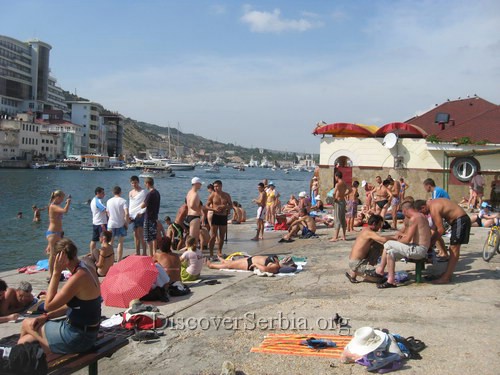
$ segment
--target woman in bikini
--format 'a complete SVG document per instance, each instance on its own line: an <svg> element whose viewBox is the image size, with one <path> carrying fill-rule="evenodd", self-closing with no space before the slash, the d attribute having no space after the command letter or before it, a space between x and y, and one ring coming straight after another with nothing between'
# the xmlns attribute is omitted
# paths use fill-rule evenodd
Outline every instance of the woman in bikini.
<svg viewBox="0 0 500 375"><path fill-rule="evenodd" d="M96 249L95 253L92 254L95 264L98 276L102 277L106 276L107 273L111 267L114 263L114 252L113 247L111 243L112 237L112 232L106 230L101 233L100 242L101 240L101 248L98 250Z"/></svg>
<svg viewBox="0 0 500 375"><path fill-rule="evenodd" d="M49 226L46 232L46 237L48 242L47 251L49 255L49 278L52 276L55 257L55 245L63 236L62 222L63 214L67 213L69 209L71 200L71 195L68 196L64 208L60 207L60 205L63 201L65 197L65 192L58 190L53 192L48 206Z"/></svg>
<svg viewBox="0 0 500 375"><path fill-rule="evenodd" d="M76 246L71 240L66 238L58 241L55 246L54 277L50 281L47 291L45 303L46 313L34 319L25 319L22 324L20 337L18 344L38 341L46 354L57 353L61 354L86 352L95 344L100 326L101 306L100 284L94 269L78 259ZM72 276L58 292L59 276L64 269L71 270ZM63 316L67 313L67 319L55 321L51 319Z"/></svg>
<svg viewBox="0 0 500 375"><path fill-rule="evenodd" d="M220 263L213 263L208 260L206 262L207 266L212 269L228 269L247 270L252 271L256 268L263 272L267 272L275 274L279 272L281 267L297 267L290 256L285 257L281 262L276 255L264 256L257 255L234 260L225 260L219 256Z"/></svg>

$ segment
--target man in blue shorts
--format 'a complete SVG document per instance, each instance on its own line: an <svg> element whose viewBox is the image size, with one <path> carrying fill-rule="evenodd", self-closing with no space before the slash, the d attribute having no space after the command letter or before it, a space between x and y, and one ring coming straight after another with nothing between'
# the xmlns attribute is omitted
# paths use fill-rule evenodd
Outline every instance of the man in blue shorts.
<svg viewBox="0 0 500 375"><path fill-rule="evenodd" d="M96 248L96 245L100 240L101 233L107 229L107 223L108 221L106 207L102 201L105 195L104 189L101 187L97 187L95 190L95 197L91 200L90 206L92 213L92 218L93 230L92 239L90 243L90 253L93 254Z"/></svg>
<svg viewBox="0 0 500 375"><path fill-rule="evenodd" d="M144 201L141 205L141 208L146 208L145 216L144 221L144 238L148 245L149 254L152 258L157 247L157 223L160 205L160 193L155 189L154 184L154 180L150 177L146 177L144 181L146 189L149 191Z"/></svg>

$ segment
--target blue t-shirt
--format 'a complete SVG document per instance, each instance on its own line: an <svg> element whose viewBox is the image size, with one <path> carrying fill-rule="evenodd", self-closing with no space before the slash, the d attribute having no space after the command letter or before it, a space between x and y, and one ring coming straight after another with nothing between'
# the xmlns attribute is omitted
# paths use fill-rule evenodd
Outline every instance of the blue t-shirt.
<svg viewBox="0 0 500 375"><path fill-rule="evenodd" d="M450 199L450 197L446 191L440 187L436 186L434 190L432 195L432 199L443 198Z"/></svg>

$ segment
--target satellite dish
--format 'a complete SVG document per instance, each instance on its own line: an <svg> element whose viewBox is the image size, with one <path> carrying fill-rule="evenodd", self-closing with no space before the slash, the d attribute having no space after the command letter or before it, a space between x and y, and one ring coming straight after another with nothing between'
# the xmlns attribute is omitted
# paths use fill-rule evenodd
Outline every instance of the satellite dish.
<svg viewBox="0 0 500 375"><path fill-rule="evenodd" d="M384 138L382 143L384 147L385 147L388 149L392 149L397 143L398 138L396 134L392 133L388 133Z"/></svg>

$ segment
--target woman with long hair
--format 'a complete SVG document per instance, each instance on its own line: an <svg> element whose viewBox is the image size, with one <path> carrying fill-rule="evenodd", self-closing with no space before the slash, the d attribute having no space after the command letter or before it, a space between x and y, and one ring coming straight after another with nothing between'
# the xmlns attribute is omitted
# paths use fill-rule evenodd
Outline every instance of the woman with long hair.
<svg viewBox="0 0 500 375"><path fill-rule="evenodd" d="M68 196L64 208L60 206L65 197L65 193L61 190L57 190L52 192L49 204L47 209L49 218L49 226L46 232L46 236L48 243L47 250L49 257L49 278L52 277L55 255L55 245L63 236L63 231L62 224L63 214L67 213L69 209L71 200L71 195Z"/></svg>
<svg viewBox="0 0 500 375"><path fill-rule="evenodd" d="M61 354L85 352L91 348L96 341L100 324L101 310L100 284L94 267L89 267L78 259L76 245L69 239L65 238L60 240L55 244L54 253L53 275L48 286L44 308L47 313L33 319L25 319L22 324L21 333L18 344L38 341L46 353L57 353ZM66 268L72 273L71 277L58 292L59 276ZM67 320L50 320L67 314Z"/></svg>

